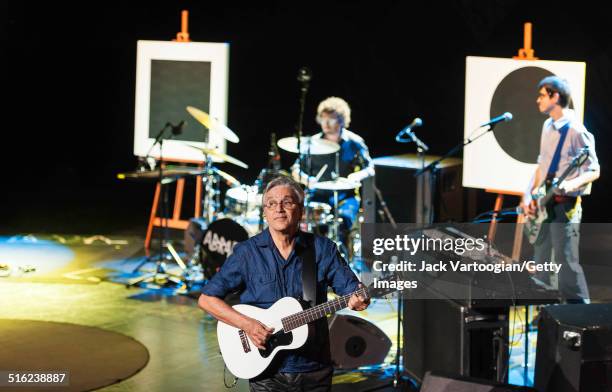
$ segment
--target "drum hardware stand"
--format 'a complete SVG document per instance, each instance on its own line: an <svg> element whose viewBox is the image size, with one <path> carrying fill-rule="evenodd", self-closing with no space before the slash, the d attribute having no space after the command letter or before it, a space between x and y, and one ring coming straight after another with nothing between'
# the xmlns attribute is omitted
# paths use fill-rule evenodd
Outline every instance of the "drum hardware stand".
<svg viewBox="0 0 612 392"><path fill-rule="evenodd" d="M173 180L164 179L163 174L163 169L164 165L163 160L163 135L168 128L172 129L172 136L179 135L185 122L181 121L177 126L167 123L158 134L153 145L149 151L149 154L155 144L159 144L160 157L159 158L159 178L160 190L162 198L161 209L162 230L160 230L159 237L160 244L159 253L156 263L156 267L155 271L143 275L137 278L128 281L126 285L128 287L134 286L141 283L152 283L161 287L169 281L179 284L182 283L179 275L169 273L166 268L164 250L167 249L170 254L170 259L173 259L183 271L187 268L178 254L172 245L168 240L168 227L167 223L168 219L166 215L168 211L168 194L164 185L170 184ZM134 274L139 271L142 266L152 259L147 256L143 260L133 271Z"/></svg>
<svg viewBox="0 0 612 392"><path fill-rule="evenodd" d="M268 152L269 159L268 162L268 167L273 173L277 173L281 170L281 166L280 153L276 144L276 133L272 132L270 140L270 149ZM260 176L256 182L258 189L258 193L263 195L264 189L267 184L265 184L266 171L261 171ZM259 209L259 232L262 232L264 227L264 214L263 199ZM247 200L247 206L248 204L248 198ZM303 113L300 115L303 116Z"/></svg>
<svg viewBox="0 0 612 392"><path fill-rule="evenodd" d="M306 212L307 224L307 231L312 232L315 226L315 222L313 220L310 204L311 195L315 192L310 189L310 176L311 175L307 174L306 177L305 195L304 204ZM311 172L312 166L311 143L312 137L311 135L307 140L307 145L308 147L305 155L306 163L308 167L308 171L304 173L312 173ZM299 176L301 176L302 170L301 162L303 161L299 157L300 161L300 167L299 165L300 172ZM301 150L298 150L299 154L298 156L302 157ZM317 182L320 176L317 176ZM298 140L298 146L299 144L299 138Z"/></svg>
<svg viewBox="0 0 612 392"><path fill-rule="evenodd" d="M215 172L215 168L213 165L212 157L205 154L205 171L206 175L202 177L205 184L204 188L202 204L203 215L208 225L215 220L220 210L220 193L216 186L218 186L219 181L218 176Z"/></svg>
<svg viewBox="0 0 612 392"><path fill-rule="evenodd" d="M338 209L339 204L338 197L338 190L334 188L333 193L333 205L334 213L331 236L338 249L343 257L348 261L349 255L349 251L347 247L339 238L339 223L340 219ZM332 171L331 174L332 180L336 180L339 176L339 150L335 154L335 171Z"/></svg>
<svg viewBox="0 0 612 392"><path fill-rule="evenodd" d="M204 190L201 202L204 220L208 225L215 220L220 209L219 190L216 188L219 183L219 174L217 174L216 169L213 165L212 157L204 153L205 159L204 175L201 177L204 184ZM196 279L200 272L204 279L208 279L202 268L201 261L201 252L203 251L200 240L195 245L193 251L186 264L181 261L180 265L183 272L181 280L189 291L191 285Z"/></svg>
<svg viewBox="0 0 612 392"><path fill-rule="evenodd" d="M301 83L300 92L300 106L299 117L297 127L297 141L298 161L299 159L298 165L300 172L302 171L301 148L301 139L303 131L303 122L305 107L306 96L309 88L309 84L312 77L312 73L308 67L303 67L299 69L297 79Z"/></svg>

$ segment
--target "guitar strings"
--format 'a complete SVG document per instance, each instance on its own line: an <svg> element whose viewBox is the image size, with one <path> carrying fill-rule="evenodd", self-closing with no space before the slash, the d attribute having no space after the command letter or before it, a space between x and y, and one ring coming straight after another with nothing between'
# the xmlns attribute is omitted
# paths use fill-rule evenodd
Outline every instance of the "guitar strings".
<svg viewBox="0 0 612 392"><path fill-rule="evenodd" d="M313 316L318 316L315 318L319 318L329 313L332 313L345 307L348 305L348 301L353 294L362 295L366 295L366 289L362 287L354 292L338 298L332 301L320 304L312 308L307 309L293 315L280 319L283 325L283 329L286 332L290 331L304 324L304 321ZM340 309L336 309L336 303L342 305ZM329 306L329 310L325 308ZM322 312L323 314L317 315ZM293 325L297 322L297 325Z"/></svg>

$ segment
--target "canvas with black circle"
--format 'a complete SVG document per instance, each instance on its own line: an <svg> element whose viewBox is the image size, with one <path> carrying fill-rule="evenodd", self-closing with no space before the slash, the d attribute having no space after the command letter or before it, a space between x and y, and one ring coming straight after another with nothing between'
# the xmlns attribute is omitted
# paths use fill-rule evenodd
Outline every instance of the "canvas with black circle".
<svg viewBox="0 0 612 392"><path fill-rule="evenodd" d="M540 113L536 104L538 83L544 78L555 74L541 67L530 66L518 69L508 74L498 85L493 96L490 108L491 119L506 112L512 113L513 117L512 121L498 123L493 132L498 143L507 154L521 162L532 164L536 163L539 152L542 125L547 117Z"/></svg>

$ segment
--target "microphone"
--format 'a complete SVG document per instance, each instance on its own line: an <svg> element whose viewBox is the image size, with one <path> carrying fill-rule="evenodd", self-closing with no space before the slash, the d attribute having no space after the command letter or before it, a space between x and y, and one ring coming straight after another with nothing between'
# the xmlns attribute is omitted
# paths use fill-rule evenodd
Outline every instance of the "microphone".
<svg viewBox="0 0 612 392"><path fill-rule="evenodd" d="M170 123L168 123L168 125L171 129L173 135L180 135L184 126L186 123L186 121L182 120L181 121L178 125L174 125Z"/></svg>
<svg viewBox="0 0 612 392"><path fill-rule="evenodd" d="M302 83L309 83L312 77L312 73L311 70L307 67L301 67L298 71L298 73L297 80Z"/></svg>
<svg viewBox="0 0 612 392"><path fill-rule="evenodd" d="M411 134L412 128L422 126L423 122L419 117L416 117L412 122L412 123L401 130L396 136L396 141L405 143L408 141L403 141L402 137L406 134Z"/></svg>
<svg viewBox="0 0 612 392"><path fill-rule="evenodd" d="M422 126L423 122L419 117L416 117L411 124L406 127L403 131L405 132L409 132L413 128Z"/></svg>
<svg viewBox="0 0 612 392"><path fill-rule="evenodd" d="M479 126L481 127L488 126L492 126L498 123L503 121L506 122L512 120L513 116L510 112L505 112L505 113L501 115L491 119L487 122Z"/></svg>

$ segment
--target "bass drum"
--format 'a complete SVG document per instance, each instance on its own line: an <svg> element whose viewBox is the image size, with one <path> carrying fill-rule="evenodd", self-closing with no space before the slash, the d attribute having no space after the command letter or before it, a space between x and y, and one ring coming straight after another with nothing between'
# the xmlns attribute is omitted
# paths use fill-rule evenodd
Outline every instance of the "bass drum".
<svg viewBox="0 0 612 392"><path fill-rule="evenodd" d="M247 231L239 224L231 219L224 218L211 223L205 231L200 246L200 258L202 266L205 279L211 279L219 270L227 258L231 255L236 244L249 238Z"/></svg>

